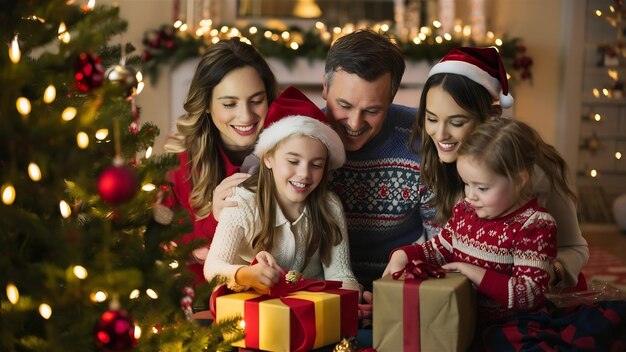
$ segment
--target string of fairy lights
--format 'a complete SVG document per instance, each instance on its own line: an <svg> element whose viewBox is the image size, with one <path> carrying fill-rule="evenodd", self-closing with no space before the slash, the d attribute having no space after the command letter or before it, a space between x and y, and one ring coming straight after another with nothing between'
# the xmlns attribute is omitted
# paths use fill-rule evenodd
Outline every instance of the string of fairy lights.
<svg viewBox="0 0 626 352"><path fill-rule="evenodd" d="M600 66L607 68L607 74L610 79L610 84L604 87L593 87L591 92L594 99L612 99L619 100L624 99L624 81L620 77L619 71L620 61L619 57L626 55L621 49L625 26L624 19L624 10L621 1L616 1L616 6L610 5L607 13L597 8L594 12L594 15L605 20L616 29L616 39L610 44L601 45L597 50L602 53L602 60ZM584 140L581 148L588 150L593 153L600 149L602 142L595 132L590 137ZM583 119L598 124L603 122L605 118L599 111L592 111L584 116ZM623 152L617 142L613 153L613 157L616 161L620 161L623 156ZM599 176L600 172L597 168L589 168L584 172L590 177L595 178Z"/></svg>

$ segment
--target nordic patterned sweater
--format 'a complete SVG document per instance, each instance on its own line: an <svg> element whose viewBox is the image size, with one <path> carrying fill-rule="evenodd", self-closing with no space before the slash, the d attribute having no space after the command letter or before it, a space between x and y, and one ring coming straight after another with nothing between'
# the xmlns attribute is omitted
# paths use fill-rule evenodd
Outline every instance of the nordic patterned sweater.
<svg viewBox="0 0 626 352"><path fill-rule="evenodd" d="M419 241L424 241L424 231L432 238L439 230L433 221L435 210L432 204L432 193L421 181L419 156L410 151L409 142L412 125L416 115L416 109L391 104L384 123L378 135L357 151L346 153L347 160L343 167L335 171L331 183L331 188L341 199L348 224L349 239L352 268L359 283L370 289L373 280L380 278L388 261L389 254L393 249Z"/></svg>
<svg viewBox="0 0 626 352"><path fill-rule="evenodd" d="M406 253L409 260L420 260L439 265L452 262L465 262L488 269L478 288L477 301L479 322L483 323L510 316L518 312L531 311L541 308L545 300L544 294L548 288L551 264L556 255L556 225L553 217L533 199L512 213L496 219L480 219L466 201L459 202L453 209L452 215L439 235L425 243L400 248Z"/></svg>

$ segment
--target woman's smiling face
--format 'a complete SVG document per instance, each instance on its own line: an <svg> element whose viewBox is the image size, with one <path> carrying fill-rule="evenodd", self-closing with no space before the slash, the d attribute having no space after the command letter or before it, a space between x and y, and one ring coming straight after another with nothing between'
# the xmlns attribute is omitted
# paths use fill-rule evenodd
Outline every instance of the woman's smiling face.
<svg viewBox="0 0 626 352"><path fill-rule="evenodd" d="M457 162L457 152L464 139L474 130L478 123L477 118L473 117L459 106L454 100L451 95L440 86L435 86L428 91L426 99L425 118L425 131L429 135L437 150L439 158L442 162L449 163Z"/></svg>

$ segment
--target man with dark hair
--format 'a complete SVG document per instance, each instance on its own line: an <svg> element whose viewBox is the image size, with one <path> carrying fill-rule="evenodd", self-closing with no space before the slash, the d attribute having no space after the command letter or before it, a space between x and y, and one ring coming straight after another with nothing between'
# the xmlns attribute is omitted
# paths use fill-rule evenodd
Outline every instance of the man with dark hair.
<svg viewBox="0 0 626 352"><path fill-rule="evenodd" d="M351 261L354 274L366 290L371 290L372 281L380 277L387 264L389 254L392 249L431 237L437 230L431 221L434 216L434 209L431 205L432 194L423 186L420 176L420 163L419 156L411 152L408 141L417 110L408 107L392 104L405 70L405 62L401 49L385 36L364 28L339 38L329 50L326 61L322 96L327 102L326 112L333 127L341 138L346 150L347 160L343 167L335 171L330 187L341 198L348 223Z"/></svg>

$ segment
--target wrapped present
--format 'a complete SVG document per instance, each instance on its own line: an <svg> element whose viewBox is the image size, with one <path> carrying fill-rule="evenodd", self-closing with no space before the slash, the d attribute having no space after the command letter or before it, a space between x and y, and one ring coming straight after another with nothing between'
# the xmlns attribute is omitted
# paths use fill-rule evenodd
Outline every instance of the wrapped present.
<svg viewBox="0 0 626 352"><path fill-rule="evenodd" d="M396 272L393 276L387 276L373 282L373 292L375 300L373 307L373 345L378 352L394 351L466 351L471 345L474 333L476 311L475 294L470 282L466 277L458 273L445 273L434 270L429 264L419 263L425 266L419 271L423 274L429 273L435 276L424 279L424 275L416 277L410 273L401 277Z"/></svg>
<svg viewBox="0 0 626 352"><path fill-rule="evenodd" d="M243 318L245 338L232 346L273 351L306 351L339 342L343 337L356 336L358 324L357 312L358 302L358 291L340 289L342 282L332 281L301 280L299 285L279 285L273 288L269 295L264 295L254 292L231 293L214 298L216 321L238 315Z"/></svg>

